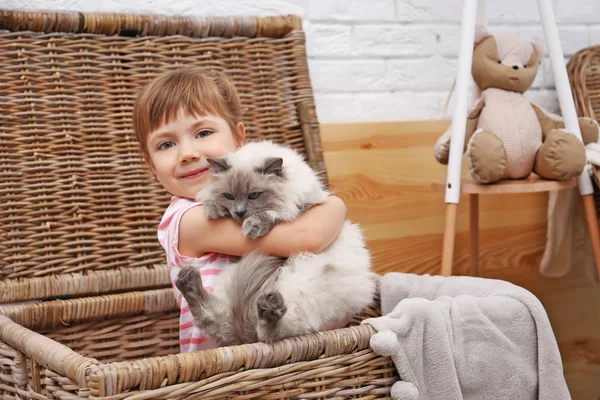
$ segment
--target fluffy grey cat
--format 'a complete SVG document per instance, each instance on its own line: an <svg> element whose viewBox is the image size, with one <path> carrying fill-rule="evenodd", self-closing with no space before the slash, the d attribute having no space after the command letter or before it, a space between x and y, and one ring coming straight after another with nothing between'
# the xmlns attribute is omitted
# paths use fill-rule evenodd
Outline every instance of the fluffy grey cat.
<svg viewBox="0 0 600 400"><path fill-rule="evenodd" d="M370 255L365 245L362 233L356 224L346 221L341 232L333 243L321 253L296 255L287 260L258 252L252 252L227 267L215 281L211 295L204 289L199 272L192 268L183 268L179 275L176 284L188 303L196 325L223 346L257 341L272 342L285 338L316 332L330 324L336 327L336 321L347 320L361 311L372 302L375 291L375 279L371 269ZM198 200L203 202L207 218L232 217L241 223L244 235L254 238L266 235L277 222L294 220L307 208L325 201L328 195L316 174L298 153L290 148L267 141L250 143L224 158L208 160L215 171L210 183L198 195Z"/></svg>

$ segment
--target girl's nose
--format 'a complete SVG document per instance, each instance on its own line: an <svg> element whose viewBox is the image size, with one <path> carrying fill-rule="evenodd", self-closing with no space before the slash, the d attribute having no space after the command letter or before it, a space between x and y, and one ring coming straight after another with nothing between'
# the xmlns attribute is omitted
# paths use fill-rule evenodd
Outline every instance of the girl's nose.
<svg viewBox="0 0 600 400"><path fill-rule="evenodd" d="M191 161L195 161L199 160L201 156L199 151L192 147L185 147L181 146L180 149L181 149L180 154L180 162L183 163L187 163Z"/></svg>

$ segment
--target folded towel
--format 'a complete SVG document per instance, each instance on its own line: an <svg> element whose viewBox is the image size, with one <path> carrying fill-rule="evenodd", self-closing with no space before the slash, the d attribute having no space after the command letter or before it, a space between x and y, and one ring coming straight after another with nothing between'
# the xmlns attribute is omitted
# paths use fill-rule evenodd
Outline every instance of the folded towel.
<svg viewBox="0 0 600 400"><path fill-rule="evenodd" d="M549 192L547 215L546 242L542 259L539 268L542 275L548 277L561 277L567 275L572 269L574 260L575 240L574 230L575 206L576 200L580 200L579 188L570 188Z"/></svg>
<svg viewBox="0 0 600 400"><path fill-rule="evenodd" d="M539 269L541 275L555 278L565 276L571 272L575 263L574 258L576 243L576 235L577 229L585 229L584 248L587 254L591 248L591 244L584 212L581 206L581 196L577 187L549 192L547 215L547 225L546 242L543 256ZM586 147L587 162L586 173L592 174L592 165L600 166L600 143L589 143ZM586 272L593 282L597 282L599 278L596 272L595 263L586 261L588 257L584 257Z"/></svg>
<svg viewBox="0 0 600 400"><path fill-rule="evenodd" d="M392 388L392 397L397 400L510 399L527 399L554 400L571 399L564 377L561 356L547 314L538 299L527 290L505 281L461 276L445 277L394 272L382 275L379 284L383 317L366 319L362 322L372 325L377 332L371 339L370 346L378 354L392 357L401 379Z"/></svg>

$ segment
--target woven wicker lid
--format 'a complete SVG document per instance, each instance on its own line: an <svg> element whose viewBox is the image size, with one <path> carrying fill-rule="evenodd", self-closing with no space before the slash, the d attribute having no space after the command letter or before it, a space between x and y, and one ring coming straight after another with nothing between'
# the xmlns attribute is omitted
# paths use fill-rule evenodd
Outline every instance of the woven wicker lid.
<svg viewBox="0 0 600 400"><path fill-rule="evenodd" d="M234 80L242 97L244 119L249 139L266 138L290 145L305 153L313 166L327 180L306 56L304 35L299 17L212 18L151 16L126 14L48 13L0 10L0 99L3 109L3 123L0 129L0 276L4 278L37 277L77 272L146 267L164 263L164 254L157 241L156 228L170 197L147 171L140 158L131 126L132 105L140 88L159 73L182 66L196 65L225 70Z"/></svg>

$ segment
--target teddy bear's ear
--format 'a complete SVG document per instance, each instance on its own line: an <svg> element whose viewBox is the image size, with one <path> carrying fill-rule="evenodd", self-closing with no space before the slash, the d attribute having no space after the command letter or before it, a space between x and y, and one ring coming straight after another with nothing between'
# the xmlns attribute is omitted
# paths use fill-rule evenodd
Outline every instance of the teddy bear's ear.
<svg viewBox="0 0 600 400"><path fill-rule="evenodd" d="M479 24L477 24L475 28L475 30L474 47L475 47L485 39L492 36L492 34L483 26Z"/></svg>
<svg viewBox="0 0 600 400"><path fill-rule="evenodd" d="M536 54L539 63L541 64L543 61L545 51L542 43L536 40L535 40L531 42L531 43Z"/></svg>

